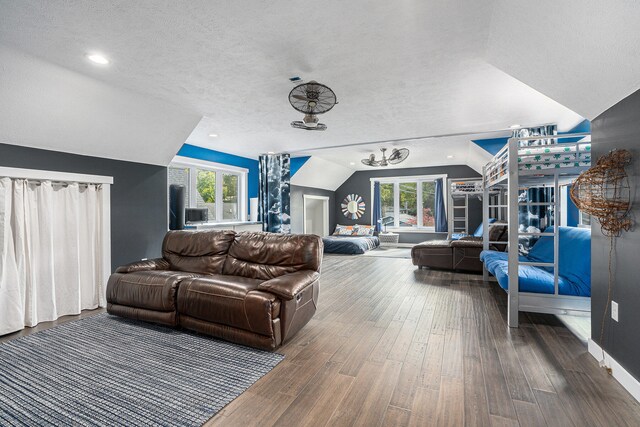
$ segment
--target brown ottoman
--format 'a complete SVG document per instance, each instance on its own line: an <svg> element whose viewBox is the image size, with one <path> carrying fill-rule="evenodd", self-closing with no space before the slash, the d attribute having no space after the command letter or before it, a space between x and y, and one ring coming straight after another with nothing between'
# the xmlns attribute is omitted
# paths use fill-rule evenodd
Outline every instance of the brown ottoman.
<svg viewBox="0 0 640 427"><path fill-rule="evenodd" d="M420 268L425 267L452 270L453 268L453 250L448 240L432 240L423 242L412 247L411 253L413 265L417 266Z"/></svg>
<svg viewBox="0 0 640 427"><path fill-rule="evenodd" d="M463 238L463 239L451 242L450 245L453 251L453 269L458 270L463 270L473 272L483 272L483 264L480 260L480 254L483 249L483 242L481 238L476 239L470 238Z"/></svg>

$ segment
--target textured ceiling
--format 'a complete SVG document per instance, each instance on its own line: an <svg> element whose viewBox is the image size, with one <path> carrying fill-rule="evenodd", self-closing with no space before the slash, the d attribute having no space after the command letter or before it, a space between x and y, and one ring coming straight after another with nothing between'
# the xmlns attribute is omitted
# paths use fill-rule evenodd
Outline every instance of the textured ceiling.
<svg viewBox="0 0 640 427"><path fill-rule="evenodd" d="M514 33L498 31L504 25L513 25L518 11L495 0L501 10L494 11L494 0L437 0L293 2L281 0L271 1L144 0L133 2L125 0L86 1L0 0L0 43L125 90L172 103L178 109L204 117L188 138L178 138L185 123L165 116L152 117L171 135L176 135L175 142L157 145L153 139L138 138L139 151L163 151L157 157L168 158L185 142L252 158L265 151L290 151L406 137L502 129L510 125L558 122L561 129L568 129L583 119L571 109L588 115L611 99L587 100L570 79L548 87L548 78L536 78L540 68L552 74L557 66L537 63L546 53L530 55L531 43L503 41ZM325 83L337 93L339 104L320 119L329 126L327 132L308 132L290 128L289 123L302 117L288 105L287 95L292 86L287 77L296 75ZM545 43L542 49L554 49L546 42L558 40L557 28L549 25L548 14L570 12L552 7L543 14L531 12ZM96 67L84 58L85 53L101 51L113 61L108 67ZM615 98L630 87L628 72L616 86ZM505 64L509 56L517 59L513 74ZM127 128L135 123L135 117L113 124ZM579 36L573 36L564 50L582 42ZM88 149L97 141L88 133L85 137ZM49 142L65 150L65 140ZM524 60L532 66L526 74L522 71ZM541 82L543 96L531 82ZM587 33L591 28L579 28L575 31ZM66 94L73 103L74 93ZM561 100L568 108L553 100Z"/></svg>

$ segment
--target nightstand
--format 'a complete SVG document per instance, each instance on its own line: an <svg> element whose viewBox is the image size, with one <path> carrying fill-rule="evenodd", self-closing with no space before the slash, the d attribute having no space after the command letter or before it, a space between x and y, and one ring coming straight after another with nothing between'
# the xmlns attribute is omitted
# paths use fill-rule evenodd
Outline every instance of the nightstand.
<svg viewBox="0 0 640 427"><path fill-rule="evenodd" d="M397 245L399 241L399 235L398 233L386 232L382 232L377 236L379 237L380 245L381 247L386 246L397 246Z"/></svg>

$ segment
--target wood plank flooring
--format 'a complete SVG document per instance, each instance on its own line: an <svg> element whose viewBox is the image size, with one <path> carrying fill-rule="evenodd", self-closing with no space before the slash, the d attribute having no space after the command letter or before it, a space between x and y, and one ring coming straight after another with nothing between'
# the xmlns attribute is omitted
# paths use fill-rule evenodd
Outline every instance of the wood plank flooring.
<svg viewBox="0 0 640 427"><path fill-rule="evenodd" d="M326 256L323 264L319 308L312 321L278 352L286 355L286 359L208 422L208 426L478 426L640 426L640 406L617 382L598 367L596 361L587 353L585 345L553 316L521 313L520 329L509 329L506 324L506 294L494 284L482 283L481 276L417 269L406 259L363 257ZM103 311L97 310L47 323L1 338L0 342Z"/></svg>
<svg viewBox="0 0 640 427"><path fill-rule="evenodd" d="M506 294L494 284L482 283L481 276L428 270L418 270L406 259L363 257L326 256L323 265L319 306L316 316L294 339L279 350L287 359L208 422L209 426L520 426L640 426L640 405L612 378L607 375L587 352L585 345L552 315L521 314L520 329L508 329L506 322Z"/></svg>

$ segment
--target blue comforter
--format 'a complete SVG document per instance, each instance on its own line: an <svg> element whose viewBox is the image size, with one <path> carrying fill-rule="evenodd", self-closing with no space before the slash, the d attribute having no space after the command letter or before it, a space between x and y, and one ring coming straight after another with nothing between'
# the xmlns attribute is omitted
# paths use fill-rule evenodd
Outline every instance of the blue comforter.
<svg viewBox="0 0 640 427"><path fill-rule="evenodd" d="M379 240L377 236L329 236L323 237L324 249L324 253L345 254L362 254L379 246Z"/></svg>
<svg viewBox="0 0 640 427"><path fill-rule="evenodd" d="M559 291L560 295L591 296L590 253L590 230L571 227L559 227L560 231L559 263ZM548 268L520 265L519 270L519 292L545 293L554 294L554 274L552 268ZM480 256L480 260L484 262L486 270L494 275L503 289L508 290L508 254L503 252L489 251L483 251ZM520 256L520 261L545 262L553 262L553 237L541 237L533 247L527 257Z"/></svg>

